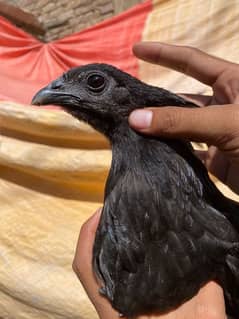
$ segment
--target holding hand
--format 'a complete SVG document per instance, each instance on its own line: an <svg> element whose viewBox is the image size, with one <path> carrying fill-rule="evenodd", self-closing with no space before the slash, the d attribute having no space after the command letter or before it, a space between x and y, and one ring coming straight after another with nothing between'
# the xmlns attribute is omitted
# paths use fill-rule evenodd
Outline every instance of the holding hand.
<svg viewBox="0 0 239 319"><path fill-rule="evenodd" d="M201 106L210 106L205 108L192 109L173 107L137 110L130 115L129 122L133 128L143 133L168 137L183 138L194 141L204 142L210 145L216 146L224 155L216 151L214 146L211 148L206 159L205 163L209 170L223 180L226 181L228 167L230 161L239 164L239 65L209 55L194 48L155 43L148 42L135 45L134 52L136 56L149 62L162 65L183 73L196 79L212 87L213 91L213 96L207 96L187 94L182 95L186 98Z"/></svg>

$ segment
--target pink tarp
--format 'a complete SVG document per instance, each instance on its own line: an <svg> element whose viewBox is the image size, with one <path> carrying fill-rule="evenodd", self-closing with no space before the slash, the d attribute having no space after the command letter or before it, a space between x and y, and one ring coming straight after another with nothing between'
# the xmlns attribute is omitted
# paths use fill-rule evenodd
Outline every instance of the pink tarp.
<svg viewBox="0 0 239 319"><path fill-rule="evenodd" d="M151 1L147 1L142 4L136 6L122 14L88 29L74 34L50 43L43 43L11 24L4 18L0 16L0 80L1 84L0 89L0 99L14 100L23 103L30 103L31 98L38 89L55 78L67 69L71 67L88 63L99 62L103 62L112 64L134 75L137 75L137 62L132 53L131 48L134 43L140 40L145 21L149 12L151 11Z"/></svg>

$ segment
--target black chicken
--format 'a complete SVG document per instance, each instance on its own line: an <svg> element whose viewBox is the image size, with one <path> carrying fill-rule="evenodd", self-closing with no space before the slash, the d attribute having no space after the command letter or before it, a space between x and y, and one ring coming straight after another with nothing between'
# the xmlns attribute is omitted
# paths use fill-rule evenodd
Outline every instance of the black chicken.
<svg viewBox="0 0 239 319"><path fill-rule="evenodd" d="M93 254L93 267L102 285L100 292L108 298L114 308L124 315L131 316L156 311L165 312L178 306L196 294L202 285L211 280L218 282L224 290L228 314L238 315L239 311L239 205L221 194L210 180L207 171L203 165L194 155L189 143L184 141L144 136L131 129L128 124L128 116L132 110L141 107L173 105L183 107L194 107L191 103L166 90L148 85L110 65L102 64L92 64L72 69L37 93L31 102L36 105L57 104L75 117L88 123L107 137L112 145L113 158L105 190L104 208L96 235Z"/></svg>

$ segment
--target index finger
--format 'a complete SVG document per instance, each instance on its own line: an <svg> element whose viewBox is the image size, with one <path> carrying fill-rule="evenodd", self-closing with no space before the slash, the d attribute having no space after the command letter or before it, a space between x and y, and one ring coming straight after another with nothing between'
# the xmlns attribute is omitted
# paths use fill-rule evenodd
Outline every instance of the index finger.
<svg viewBox="0 0 239 319"><path fill-rule="evenodd" d="M208 85L212 86L218 77L226 68L234 66L234 63L229 62L222 59L205 53L195 48L186 46L180 46L172 45L156 42L142 42L134 45L133 50L134 54L139 58L152 63L161 65L175 70L185 74L194 78Z"/></svg>

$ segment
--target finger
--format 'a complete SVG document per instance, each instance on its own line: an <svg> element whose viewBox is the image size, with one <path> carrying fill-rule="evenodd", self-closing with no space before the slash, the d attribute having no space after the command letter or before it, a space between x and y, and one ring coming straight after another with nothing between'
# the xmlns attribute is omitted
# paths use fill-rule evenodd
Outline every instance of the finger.
<svg viewBox="0 0 239 319"><path fill-rule="evenodd" d="M134 45L133 50L134 54L139 58L152 63L161 65L175 70L185 74L194 78L206 84L211 86L216 80L219 75L229 66L233 66L234 64L207 54L195 48L184 46L180 46L172 45L156 42L142 42Z"/></svg>
<svg viewBox="0 0 239 319"><path fill-rule="evenodd" d="M224 300L223 289L216 283L212 281L211 281L201 288L195 300L196 300L197 307L198 317L203 318L226 318L225 315L225 304Z"/></svg>
<svg viewBox="0 0 239 319"><path fill-rule="evenodd" d="M73 265L76 265L78 260L84 260L87 264L91 264L92 257L92 253L93 245L95 237L96 230L98 225L101 214L101 208L100 208L82 225L78 241L74 259Z"/></svg>
<svg viewBox="0 0 239 319"><path fill-rule="evenodd" d="M143 109L136 110L131 113L129 119L129 123L134 129L146 134L187 139L192 141L203 142L220 147L226 147L226 144L232 140L234 135L238 135L239 109L237 105L224 105L222 106L211 106L204 108L190 108L170 107Z"/></svg>
<svg viewBox="0 0 239 319"><path fill-rule="evenodd" d="M99 290L99 286L95 278L92 267L92 254L93 246L95 238L95 234L97 229L101 214L102 209L100 207L93 216L85 222L81 229L77 246L75 257L73 264L73 269L74 269L91 301L95 307L99 315L99 318L110 319L116 319L119 317L118 313L114 310L106 298L100 295Z"/></svg>

